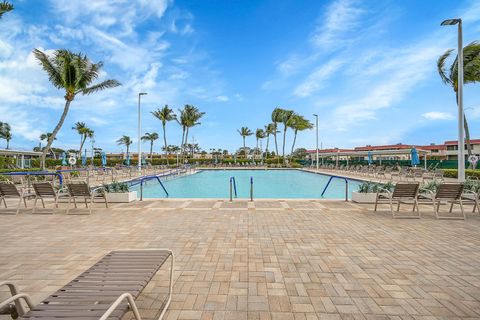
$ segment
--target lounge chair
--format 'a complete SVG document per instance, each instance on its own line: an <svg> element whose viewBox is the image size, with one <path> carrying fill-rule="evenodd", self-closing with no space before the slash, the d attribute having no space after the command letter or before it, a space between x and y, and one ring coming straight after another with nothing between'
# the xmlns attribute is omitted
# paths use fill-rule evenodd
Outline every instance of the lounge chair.
<svg viewBox="0 0 480 320"><path fill-rule="evenodd" d="M430 190L425 190L426 194L422 194L418 197L420 202L426 202L432 204L434 213L437 219L461 219L465 220L466 216L463 207L462 196L464 188L463 183L443 183L438 186L436 193ZM439 208L442 203L450 204L449 214L453 212L452 211L454 204L459 204L462 216L447 216L439 214Z"/></svg>
<svg viewBox="0 0 480 320"><path fill-rule="evenodd" d="M472 212L474 213L477 208L479 215L480 213L480 194L477 192L476 192L469 190L464 190L461 198L463 202L463 204L466 202L473 202L473 207Z"/></svg>
<svg viewBox="0 0 480 320"><path fill-rule="evenodd" d="M420 218L420 214L418 206L418 202L417 198L419 190L419 183L397 183L394 188L393 192L383 188L379 188L377 192L375 204L374 211L377 211L378 204L389 204L390 208L393 218ZM417 215L398 215L401 203L409 203L413 204L413 208L412 212L417 211ZM393 203L397 204L397 208L396 213L393 209Z"/></svg>
<svg viewBox="0 0 480 320"><path fill-rule="evenodd" d="M94 199L99 198L103 199L105 204L106 208L108 208L108 203L106 199L105 193L103 192L103 188L98 188L92 189L85 183L68 183L67 186L69 195L69 199L67 207L67 214L69 214L71 200L73 200L75 208L77 208L76 198L83 198L86 208L89 208L89 212L91 215ZM88 201L90 202L90 206L88 206Z"/></svg>
<svg viewBox="0 0 480 320"><path fill-rule="evenodd" d="M19 213L22 201L23 199L23 202L26 209L27 205L26 200L29 198L33 198L34 194L28 192L25 188L20 192L14 184L8 183L0 183L0 203L3 201L6 209L7 207L8 209L6 199L9 198L17 198L19 199L15 214Z"/></svg>
<svg viewBox="0 0 480 320"><path fill-rule="evenodd" d="M58 208L58 202L59 198L66 197L68 196L68 193L64 193L65 189L62 188L56 191L51 183L47 182L40 182L32 184L35 192L35 196L34 205L31 213L36 213L36 207L38 199L40 199L42 203L43 208L45 208L45 204L44 199L49 198L54 200L55 208Z"/></svg>
<svg viewBox="0 0 480 320"><path fill-rule="evenodd" d="M35 306L28 294L20 293L16 286L10 282L0 282L0 286L8 286L12 296L0 303L0 310L5 313L10 311L12 316L18 315L25 319L45 320L67 318L73 319L92 320L121 319L131 309L136 320L142 320L135 302L143 290L169 258L171 260L168 293L160 305L158 320L162 319L171 301L173 282L174 256L172 251L164 249L138 249L113 251L109 253L94 265L62 288ZM20 300L25 302L30 310L26 311Z"/></svg>

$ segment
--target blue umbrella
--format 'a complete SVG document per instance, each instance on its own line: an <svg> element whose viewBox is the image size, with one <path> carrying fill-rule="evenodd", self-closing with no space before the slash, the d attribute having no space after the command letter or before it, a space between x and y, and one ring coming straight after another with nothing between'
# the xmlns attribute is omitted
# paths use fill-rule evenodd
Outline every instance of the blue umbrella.
<svg viewBox="0 0 480 320"><path fill-rule="evenodd" d="M411 149L411 162L412 166L416 166L416 165L420 164L420 162L419 158L418 153L415 147Z"/></svg>
<svg viewBox="0 0 480 320"><path fill-rule="evenodd" d="M126 165L129 166L130 166L130 156L131 155L127 154L126 161Z"/></svg>
<svg viewBox="0 0 480 320"><path fill-rule="evenodd" d="M373 162L373 159L371 151L369 151L368 154L368 163L370 166Z"/></svg>
<svg viewBox="0 0 480 320"><path fill-rule="evenodd" d="M61 158L62 156L62 166L66 166L68 165L66 157L66 153L64 152L63 151Z"/></svg>
<svg viewBox="0 0 480 320"><path fill-rule="evenodd" d="M102 166L105 167L106 167L107 164L106 153L104 152L101 153L101 158Z"/></svg>

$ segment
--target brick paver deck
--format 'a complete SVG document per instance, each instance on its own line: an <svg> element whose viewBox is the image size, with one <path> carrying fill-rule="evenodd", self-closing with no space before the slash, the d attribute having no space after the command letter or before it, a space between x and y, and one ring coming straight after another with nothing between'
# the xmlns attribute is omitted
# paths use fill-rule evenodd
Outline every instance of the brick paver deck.
<svg viewBox="0 0 480 320"><path fill-rule="evenodd" d="M17 216L0 215L0 280L13 280L37 302L67 283L94 263L110 250L121 248L165 247L174 250L176 258L174 297L166 319L270 319L274 320L307 319L425 319L480 318L480 215L469 214L467 221L436 221L429 212L420 220L393 220L387 212L373 213L370 206L332 201L257 201L253 203L237 201L233 205L222 201L147 201L115 206L110 209L96 209L92 215L67 216L61 213L53 215L32 215L24 213ZM0 288L0 298L6 297L6 291Z"/></svg>

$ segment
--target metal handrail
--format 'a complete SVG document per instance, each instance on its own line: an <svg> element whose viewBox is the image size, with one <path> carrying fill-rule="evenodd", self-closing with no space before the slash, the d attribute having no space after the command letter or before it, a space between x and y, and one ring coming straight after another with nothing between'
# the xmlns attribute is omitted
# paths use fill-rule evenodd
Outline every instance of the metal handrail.
<svg viewBox="0 0 480 320"><path fill-rule="evenodd" d="M169 194L165 187L161 181L159 176L153 175L149 175L151 176L146 176L129 181L130 185L130 187L140 184L140 201L144 200L143 199L143 184L147 181L155 179L158 181L165 193L168 198L169 196Z"/></svg>
<svg viewBox="0 0 480 320"><path fill-rule="evenodd" d="M327 184L323 190L321 194L322 198L323 197L333 178L343 179L345 182L345 201L348 201L348 179L344 177L338 176L330 176L330 178L327 183Z"/></svg>
<svg viewBox="0 0 480 320"><path fill-rule="evenodd" d="M236 182L235 177L231 176L233 177L230 177L230 201L232 201L232 187L233 185L234 195L235 193L235 198L237 198L237 193Z"/></svg>
<svg viewBox="0 0 480 320"><path fill-rule="evenodd" d="M253 201L253 178L251 175L250 180L250 201Z"/></svg>
<svg viewBox="0 0 480 320"><path fill-rule="evenodd" d="M63 183L63 178L61 174L56 172L44 171L25 171L21 172L6 172L1 174L5 175L14 176L18 175L27 176L27 181L30 188L30 176L44 176L51 175L59 177L59 181L60 187Z"/></svg>

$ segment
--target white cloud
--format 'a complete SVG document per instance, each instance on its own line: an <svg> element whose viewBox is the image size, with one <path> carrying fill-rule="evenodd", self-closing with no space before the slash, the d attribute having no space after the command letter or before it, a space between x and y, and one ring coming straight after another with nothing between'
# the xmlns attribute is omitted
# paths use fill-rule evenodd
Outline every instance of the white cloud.
<svg viewBox="0 0 480 320"><path fill-rule="evenodd" d="M454 118L455 117L451 114L446 112L432 111L431 112L427 112L422 114L422 117L426 119L427 120L433 120L431 121L438 120L453 120Z"/></svg>
<svg viewBox="0 0 480 320"><path fill-rule="evenodd" d="M319 67L310 74L305 81L296 87L294 91L294 94L299 97L305 97L309 96L320 89L324 86L326 81L344 64L344 61L337 59L333 59L325 64Z"/></svg>
<svg viewBox="0 0 480 320"><path fill-rule="evenodd" d="M360 18L367 12L360 7L359 1L353 0L337 0L328 6L325 16L321 18L320 22L315 31L311 37L311 42L318 47L329 47L329 48L338 46L341 42L346 40L343 36L344 34L349 32L356 28L359 24Z"/></svg>
<svg viewBox="0 0 480 320"><path fill-rule="evenodd" d="M220 95L215 98L215 99L220 102L225 102L229 101L229 98L227 96L223 95Z"/></svg>

